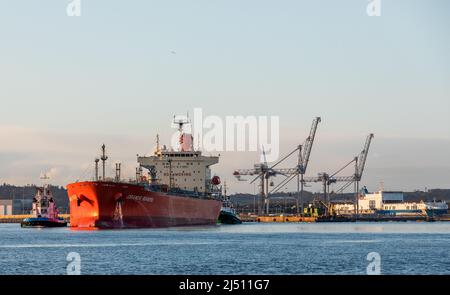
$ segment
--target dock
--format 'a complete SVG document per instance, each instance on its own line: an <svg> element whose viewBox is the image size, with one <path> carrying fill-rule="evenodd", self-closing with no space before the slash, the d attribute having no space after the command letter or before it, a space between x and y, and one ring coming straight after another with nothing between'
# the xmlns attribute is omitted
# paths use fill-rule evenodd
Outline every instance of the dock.
<svg viewBox="0 0 450 295"><path fill-rule="evenodd" d="M255 215L240 215L240 219L244 222L278 223L295 223L302 222L306 223L319 222L354 222L358 221L363 222L404 222L408 221L417 222L421 222L450 221L450 214L446 214L444 215L431 216L423 215L397 215L399 216L391 215L361 215L357 218L351 215L322 216L316 217L309 217L293 215L263 215L259 216Z"/></svg>
<svg viewBox="0 0 450 295"><path fill-rule="evenodd" d="M350 216L322 216L317 218L316 222L357 222L355 221L364 222L404 222L408 221L423 222L428 222L437 221L436 219L428 216L422 216L424 215L416 216L365 216L363 215L358 217Z"/></svg>
<svg viewBox="0 0 450 295"><path fill-rule="evenodd" d="M279 223L300 222L314 222L316 221L316 217L308 217L293 215L263 215L259 216L255 215L240 215L239 217L242 221L243 222L251 222L272 223L272 222Z"/></svg>

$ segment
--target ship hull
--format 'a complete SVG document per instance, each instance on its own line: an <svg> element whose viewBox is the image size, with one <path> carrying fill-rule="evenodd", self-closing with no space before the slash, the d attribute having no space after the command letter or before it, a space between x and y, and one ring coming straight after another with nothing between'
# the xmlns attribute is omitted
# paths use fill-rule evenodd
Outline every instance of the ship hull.
<svg viewBox="0 0 450 295"><path fill-rule="evenodd" d="M174 195L162 192L149 191L145 187L140 185L108 182L81 182L67 185L70 204L70 226L77 228L151 228L200 225L211 225L215 224L220 212L221 202L217 200Z"/></svg>

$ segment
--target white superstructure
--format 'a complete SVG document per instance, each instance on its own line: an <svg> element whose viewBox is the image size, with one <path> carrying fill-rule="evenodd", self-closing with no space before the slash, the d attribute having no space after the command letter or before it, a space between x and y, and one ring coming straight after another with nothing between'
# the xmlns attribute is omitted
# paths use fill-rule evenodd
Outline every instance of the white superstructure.
<svg viewBox="0 0 450 295"><path fill-rule="evenodd" d="M180 138L179 147L176 151L167 149L164 145L161 149L158 138L157 147L153 156L148 156L138 157L138 162L140 166L149 170L150 178L150 182L163 185L167 185L170 189L178 189L202 193L206 193L210 192L211 186L211 173L210 166L219 162L219 157L215 156L204 156L201 151L195 151L193 147L193 138L191 134L184 133L182 125L190 123L187 121L177 121L174 123L179 124Z"/></svg>
<svg viewBox="0 0 450 295"><path fill-rule="evenodd" d="M31 214L36 218L41 218L58 219L58 212L55 201L54 201L51 190L50 190L48 185L45 185L41 188L37 188L37 192L32 202L32 209Z"/></svg>

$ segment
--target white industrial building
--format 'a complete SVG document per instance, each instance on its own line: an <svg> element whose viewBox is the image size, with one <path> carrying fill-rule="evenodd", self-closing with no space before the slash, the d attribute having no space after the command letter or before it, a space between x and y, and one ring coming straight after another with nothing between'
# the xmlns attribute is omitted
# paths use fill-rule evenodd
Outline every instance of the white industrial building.
<svg viewBox="0 0 450 295"><path fill-rule="evenodd" d="M13 200L0 200L0 216L11 215L13 214Z"/></svg>
<svg viewBox="0 0 450 295"><path fill-rule="evenodd" d="M377 192L360 196L358 201L359 209L359 213L372 213L376 210L383 210L386 205L400 203L404 203L404 197L403 192L396 192L381 191ZM333 211L337 214L354 214L354 203L339 203L337 204L333 204Z"/></svg>
<svg viewBox="0 0 450 295"><path fill-rule="evenodd" d="M380 210L384 209L384 206L389 204L402 203L404 202L404 197L403 192L392 192L380 191L371 194L367 194L360 198L358 202L359 204L359 210L362 212L367 211Z"/></svg>
<svg viewBox="0 0 450 295"><path fill-rule="evenodd" d="M405 202L403 192L398 192L380 191L373 193L368 193L360 196L358 202L360 214L369 214L376 213L380 214L397 215L404 214L402 215L415 214L426 214L430 215L437 214L447 214L448 206L444 201L422 202ZM353 203L334 203L332 209L334 213L339 215L354 214L355 210Z"/></svg>

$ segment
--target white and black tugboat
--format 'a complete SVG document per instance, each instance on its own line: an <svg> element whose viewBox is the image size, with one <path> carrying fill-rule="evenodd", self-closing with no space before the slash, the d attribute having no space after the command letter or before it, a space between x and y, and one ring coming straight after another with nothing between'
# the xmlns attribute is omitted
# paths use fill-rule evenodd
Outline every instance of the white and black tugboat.
<svg viewBox="0 0 450 295"><path fill-rule="evenodd" d="M238 216L230 199L227 195L226 190L226 182L224 185L224 191L221 210L220 213L218 220L220 224L241 224L242 222Z"/></svg>
<svg viewBox="0 0 450 295"><path fill-rule="evenodd" d="M33 198L32 209L32 218L25 218L21 223L21 227L66 227L68 223L64 219L58 216L58 212L56 204L51 191L48 184L44 184L44 187L38 187L35 197ZM45 179L49 179L46 176Z"/></svg>

